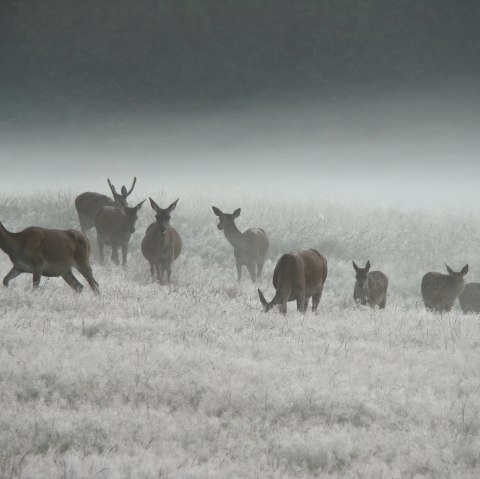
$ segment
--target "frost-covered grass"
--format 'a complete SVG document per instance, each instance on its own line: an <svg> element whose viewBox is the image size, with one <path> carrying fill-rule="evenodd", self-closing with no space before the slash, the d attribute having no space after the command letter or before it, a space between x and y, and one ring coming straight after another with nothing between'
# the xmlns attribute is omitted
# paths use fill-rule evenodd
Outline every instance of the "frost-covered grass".
<svg viewBox="0 0 480 479"><path fill-rule="evenodd" d="M426 313L420 303L419 282L424 271L441 268L445 259L456 269L468 261L472 272L469 279L478 278L480 224L471 213L400 211L315 202L309 204L241 198L212 202L226 209L242 206L239 226L264 226L273 244L262 287L272 295L271 276L278 253L305 246L316 247L329 258L330 272L318 314L298 315L292 302L287 315L261 313L255 287L247 280L236 286L232 250L216 227L210 199L194 196L182 198L172 220L184 239L184 252L174 266L172 286L150 284L148 266L138 249L143 233L154 214L146 208L138 222L127 269L94 265L94 273L101 287L101 297L95 297L87 288L78 296L60 279L43 280L39 292L31 290L31 276L22 275L0 292L0 477L133 478L337 477L341 478L478 477L480 473L480 325L478 317L454 312L442 316ZM0 199L0 219L13 231L32 224L63 228L77 226L73 195L53 193L48 195ZM391 291L385 311L354 307L352 257L360 262L367 259L390 276ZM11 267L7 255L0 254L1 275Z"/></svg>

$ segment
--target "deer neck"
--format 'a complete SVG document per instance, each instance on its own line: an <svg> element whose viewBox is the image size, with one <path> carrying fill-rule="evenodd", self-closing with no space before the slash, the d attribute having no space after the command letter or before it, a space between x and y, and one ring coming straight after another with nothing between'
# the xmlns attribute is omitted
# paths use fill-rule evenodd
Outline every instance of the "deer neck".
<svg viewBox="0 0 480 479"><path fill-rule="evenodd" d="M231 222L224 226L224 229L223 229L225 237L234 248L235 249L243 249L245 243L245 239L242 233L238 229L235 223Z"/></svg>
<svg viewBox="0 0 480 479"><path fill-rule="evenodd" d="M20 248L19 246L19 242L17 238L17 234L9 232L3 225L4 224L0 223L0 248L11 258L17 255Z"/></svg>

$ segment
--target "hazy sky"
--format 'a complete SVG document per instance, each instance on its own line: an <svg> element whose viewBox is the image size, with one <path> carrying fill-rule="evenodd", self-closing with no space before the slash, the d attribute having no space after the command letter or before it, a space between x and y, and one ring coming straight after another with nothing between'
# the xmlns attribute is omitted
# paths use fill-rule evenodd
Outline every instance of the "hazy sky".
<svg viewBox="0 0 480 479"><path fill-rule="evenodd" d="M480 123L478 119L479 92L478 85L480 34L475 18L480 18L480 9L475 2L359 1L354 8L347 0L331 3L267 1L218 6L218 2L190 3L188 8L180 2L122 2L97 8L89 1L76 5L45 0L42 11L8 0L0 8L0 59L5 67L0 82L0 189L6 194L55 188L108 192L105 179L110 176L115 184L128 184L136 174L139 194L161 191L238 191L353 199L364 198L379 202L415 204L474 204L478 199L476 180L479 172Z"/></svg>

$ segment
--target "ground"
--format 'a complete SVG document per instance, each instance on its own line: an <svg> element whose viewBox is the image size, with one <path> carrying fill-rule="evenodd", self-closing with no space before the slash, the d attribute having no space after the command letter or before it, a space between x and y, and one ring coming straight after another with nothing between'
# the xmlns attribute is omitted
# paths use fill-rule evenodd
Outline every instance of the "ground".
<svg viewBox="0 0 480 479"><path fill-rule="evenodd" d="M284 203L260 198L216 201L227 210L242 206L239 227L264 226L273 244L261 286L270 299L272 269L280 253L303 247L316 247L329 258L329 275L318 313L300 315L292 302L285 317L276 312L262 313L255 288L246 275L238 287L232 249L216 226L210 199L191 195L181 199L171 219L184 239L184 253L173 266L172 285L151 284L148 265L138 248L146 227L154 218L153 211L145 207L132 240L128 268L98 265L92 240L94 274L102 289L99 298L87 289L76 295L61 279L42 279L41 289L32 292L30 275L22 275L0 291L0 478L34 478L301 478L320 477L343 478L477 478L480 473L480 324L478 316L461 314L458 307L449 314L437 315L424 311L419 291L420 279L426 270L442 270L445 260L456 270L470 262L469 280L474 280L480 252L475 242L480 228L470 212L408 211L317 202ZM30 224L61 228L77 227L72 194L50 193L35 197L0 198L0 220L14 232ZM360 264L370 258L373 269L381 269L389 276L391 286L386 310L378 311L352 304L354 277L351 259ZM10 265L8 257L0 252L0 271L5 275Z"/></svg>

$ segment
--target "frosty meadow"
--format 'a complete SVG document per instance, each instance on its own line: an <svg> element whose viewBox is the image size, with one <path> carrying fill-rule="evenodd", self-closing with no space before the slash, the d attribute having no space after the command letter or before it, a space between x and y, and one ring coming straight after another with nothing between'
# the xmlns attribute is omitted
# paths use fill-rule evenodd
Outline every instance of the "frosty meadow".
<svg viewBox="0 0 480 479"><path fill-rule="evenodd" d="M93 274L102 294L76 294L60 279L46 279L32 292L31 277L22 275L0 291L0 477L174 477L478 477L480 466L480 373L478 316L462 313L457 305L442 316L425 310L419 288L424 272L438 270L445 260L458 267L469 261L471 282L478 278L480 225L472 212L404 211L371 206L360 210L338 203L271 200L267 198L183 196L176 207L172 222L184 246L174 263L170 284L151 283L150 263L142 256L141 243L156 212L143 207L130 234L127 267L118 268L108 260L101 266L94 232L90 229ZM328 276L317 314L262 312L255 285L249 279L237 284L232 247L219 232L210 205L219 204L229 212L242 205L242 215L236 219L239 228L262 226L271 244L265 259L260 287L273 298L272 277L277 259L284 253L312 246L328 258ZM40 196L0 197L0 219L13 232L32 225L60 229L80 228L72 194L52 192ZM389 277L388 300L384 310L356 305L353 296L356 279L351 259L362 265L369 259ZM174 191L152 195L157 205L167 205ZM8 255L0 255L0 271L11 269ZM135 205L145 198L140 195L130 201Z"/></svg>

